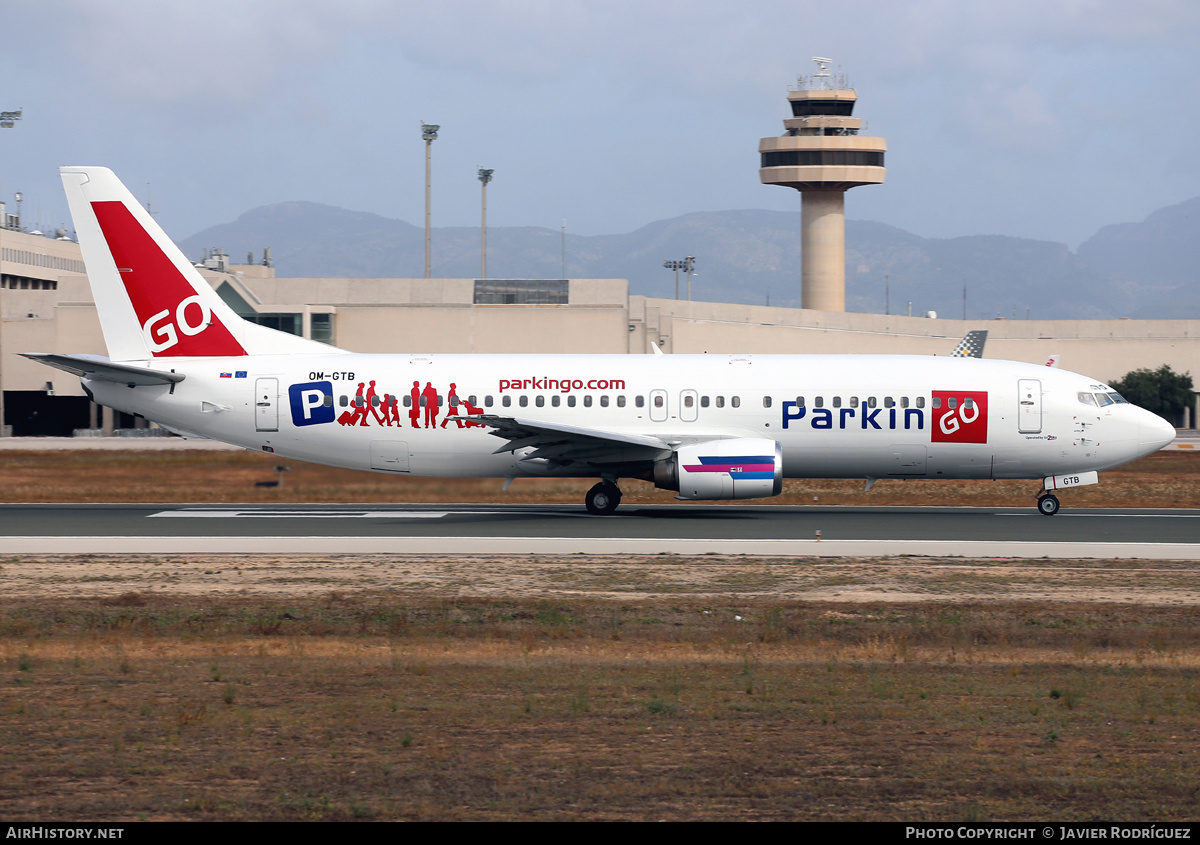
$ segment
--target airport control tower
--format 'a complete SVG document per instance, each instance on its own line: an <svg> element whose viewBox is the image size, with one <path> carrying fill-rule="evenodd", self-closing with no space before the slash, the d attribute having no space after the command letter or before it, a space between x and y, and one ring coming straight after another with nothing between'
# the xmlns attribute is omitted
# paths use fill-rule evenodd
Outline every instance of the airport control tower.
<svg viewBox="0 0 1200 845"><path fill-rule="evenodd" d="M884 182L885 139L859 135L863 120L851 116L857 97L841 75L835 78L827 69L832 60L814 56L819 71L808 77L801 76L787 95L793 116L784 120L785 135L760 139L761 158L760 180L765 184L784 185L802 192L802 307L810 310L845 311L844 193L852 187Z"/></svg>

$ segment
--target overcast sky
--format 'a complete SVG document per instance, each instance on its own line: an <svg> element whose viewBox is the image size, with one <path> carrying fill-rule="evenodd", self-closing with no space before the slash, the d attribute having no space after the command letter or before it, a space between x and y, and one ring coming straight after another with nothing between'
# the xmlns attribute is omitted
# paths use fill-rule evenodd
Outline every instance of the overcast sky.
<svg viewBox="0 0 1200 845"><path fill-rule="evenodd" d="M424 159L420 121L442 125L433 149L434 226L479 226L479 165L496 170L488 195L489 225L566 227L575 234L622 234L654 220L700 211L752 208L799 210L797 192L758 183L758 138L781 134L788 86L815 69L810 56L829 56L859 92L855 114L888 141L887 183L850 191L847 217L885 222L929 238L1001 233L1077 244L1104 224L1131 221L1200 193L1200 4L1194 0L820 0L769 0L656 2L317 0L39 0L0 4L4 51L0 110L25 109L17 128L0 130L0 197L25 192L24 218L49 228L69 221L56 170L60 164L109 166L143 199L148 195L163 227L178 240L264 204L305 199L424 224Z"/></svg>

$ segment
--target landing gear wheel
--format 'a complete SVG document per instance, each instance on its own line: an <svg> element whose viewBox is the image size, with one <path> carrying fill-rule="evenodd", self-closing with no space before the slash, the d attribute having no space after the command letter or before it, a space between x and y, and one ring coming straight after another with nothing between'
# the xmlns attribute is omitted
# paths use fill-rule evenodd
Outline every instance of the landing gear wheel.
<svg viewBox="0 0 1200 845"><path fill-rule="evenodd" d="M1038 498L1037 502L1037 506L1040 513L1047 516L1053 516L1060 510L1060 502L1055 496L1047 494Z"/></svg>
<svg viewBox="0 0 1200 845"><path fill-rule="evenodd" d="M621 492L615 484L605 481L597 484L590 489L586 495L585 502L588 512L594 515L610 515L615 512L621 501Z"/></svg>

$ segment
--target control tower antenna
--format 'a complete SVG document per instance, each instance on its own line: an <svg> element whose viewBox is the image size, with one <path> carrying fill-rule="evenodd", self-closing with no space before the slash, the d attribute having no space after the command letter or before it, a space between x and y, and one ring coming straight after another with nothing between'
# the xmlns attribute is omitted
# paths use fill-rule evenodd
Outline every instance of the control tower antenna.
<svg viewBox="0 0 1200 845"><path fill-rule="evenodd" d="M830 58L813 57L818 72L801 78L787 93L793 116L784 120L785 135L760 139L759 150L761 157L760 181L765 184L781 185L801 191L802 308L845 312L845 192L854 186L884 183L886 139L859 135L864 121L851 115L858 95L842 75L829 73Z"/></svg>

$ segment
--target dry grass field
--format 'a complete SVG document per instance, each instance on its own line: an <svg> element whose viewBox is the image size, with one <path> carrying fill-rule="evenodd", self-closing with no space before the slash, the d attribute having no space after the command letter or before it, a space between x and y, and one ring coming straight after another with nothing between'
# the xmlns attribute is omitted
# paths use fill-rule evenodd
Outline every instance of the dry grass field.
<svg viewBox="0 0 1200 845"><path fill-rule="evenodd" d="M735 585L721 601L497 599L357 592L221 599L127 592L101 599L4 601L0 606L3 700L0 716L0 815L43 820L389 820L1187 820L1197 818L1200 741L1200 656L1195 607L1003 602L856 604L740 600Z"/></svg>
<svg viewBox="0 0 1200 845"><path fill-rule="evenodd" d="M163 503L282 502L415 502L580 503L594 480L518 479L505 492L500 479L438 479L403 477L334 468L250 452L163 451L93 452L84 451L0 452L0 500L7 502L159 502ZM772 504L870 505L964 505L1033 507L1038 481L959 481L882 479L867 493L861 480L786 480L783 495L769 500ZM1193 452L1165 451L1102 474L1100 484L1061 492L1063 507L1200 507L1200 456ZM658 490L646 482L623 480L624 503L677 503L669 491ZM256 488L254 483L279 478L273 467L282 464L290 467L280 488Z"/></svg>
<svg viewBox="0 0 1200 845"><path fill-rule="evenodd" d="M0 816L38 820L939 820L1194 820L1200 812L1200 582L1194 561L839 560L568 556L563 558L110 556L0 556ZM398 480L292 463L281 490L256 490L254 481L272 477L272 463L249 453L16 453L2 457L0 476L7 501L579 501L583 485L518 481L504 494L499 482ZM1031 504L1031 484L882 482L865 495L859 482L794 483L787 492L792 502ZM1200 507L1192 455L1162 452L1063 502ZM626 501L673 501L630 483Z"/></svg>

